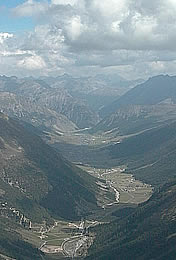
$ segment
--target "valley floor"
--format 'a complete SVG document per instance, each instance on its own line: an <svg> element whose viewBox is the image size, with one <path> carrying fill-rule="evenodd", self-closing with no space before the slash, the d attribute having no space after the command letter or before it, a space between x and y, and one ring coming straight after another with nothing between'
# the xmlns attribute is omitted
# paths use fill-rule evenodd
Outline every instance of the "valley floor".
<svg viewBox="0 0 176 260"><path fill-rule="evenodd" d="M48 257L54 259L56 256L58 260L64 257L71 257L71 258L79 256L86 256L87 250L93 242L94 237L93 234L89 233L89 229L94 226L95 226L101 223L97 221L83 220L75 222L63 221L55 221L54 226L47 227L45 222L38 224L33 224L31 230L18 229L18 232L22 235L23 239L27 241L36 247L37 246L41 252L43 252L42 258L44 259Z"/></svg>
<svg viewBox="0 0 176 260"><path fill-rule="evenodd" d="M68 133L64 136L59 137L55 136L51 138L50 142L54 147L59 149L70 160L76 164L76 165L96 178L105 181L96 181L103 193L110 188L114 196L114 201L109 202L105 201L99 205L102 209L94 213L90 216L88 216L86 221L74 222L56 221L54 225L47 230L43 225L34 226L31 237L29 238L27 234L22 234L30 240L31 239L31 243L38 243L38 247L46 256L49 255L53 259L61 259L64 257L68 257L72 258L80 256L85 257L88 249L95 239L94 233L89 232L90 228L101 223L107 223L113 219L113 212L122 207L132 207L147 200L152 194L153 190L151 186L135 179L132 174L125 173L125 166L114 166L115 164L114 160L109 161L109 165L105 166L106 164L104 159L105 157L108 162L109 158L107 151L99 149L101 145L102 147L111 142L120 142L120 136L114 139L104 136L92 136L81 131L77 132ZM104 162L103 167L100 167L101 162ZM67 143L62 141L67 140ZM99 152L97 154L97 147Z"/></svg>
<svg viewBox="0 0 176 260"><path fill-rule="evenodd" d="M99 185L102 186L102 189L106 189L109 185L116 194L116 200L114 203L125 203L138 204L143 202L147 200L152 194L153 190L151 186L151 185L143 183L140 181L135 179L132 174L129 174L125 173L125 168L121 167L115 167L106 169L102 168L98 168L87 166L80 166L81 168L85 170L90 174L98 178L102 179L106 181L106 185L104 187L100 182ZM112 204L104 205L104 207L110 206L113 204L111 203Z"/></svg>
<svg viewBox="0 0 176 260"><path fill-rule="evenodd" d="M151 186L135 179L132 174L125 173L126 165L121 165L119 166L117 161L110 159L108 152L105 148L108 143L119 143L122 137L113 137L110 135L102 135L93 136L86 133L87 129L84 131L80 131L70 132L57 137L57 135L51 136L49 143L56 148L61 151L66 158L75 163L75 165L97 178L97 183L100 192L97 196L97 200L99 209L94 212L90 215L86 216L86 220L83 219L79 221L75 222L56 220L53 226L49 226L45 221L40 224L36 224L32 223L30 230L19 227L18 231L25 241L38 248L41 252L41 258L45 260L69 258L81 257L85 257L88 249L92 244L95 238L95 235L91 228L99 224L107 223L116 218L114 213L119 209L127 207L135 207L139 204L147 200L152 194L153 190ZM105 195L109 193L110 190L112 194L112 198Z"/></svg>

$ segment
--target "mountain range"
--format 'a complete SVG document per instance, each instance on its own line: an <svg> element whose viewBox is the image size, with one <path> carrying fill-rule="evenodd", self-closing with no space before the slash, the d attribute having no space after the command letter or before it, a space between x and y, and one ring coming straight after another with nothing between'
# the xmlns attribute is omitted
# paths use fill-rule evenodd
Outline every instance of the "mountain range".
<svg viewBox="0 0 176 260"><path fill-rule="evenodd" d="M120 108L115 112L107 116L103 119L96 125L90 130L90 133L104 133L102 132L112 133L118 135L128 135L136 133L155 127L167 124L176 120L176 104L172 104L165 102L154 105L129 105Z"/></svg>
<svg viewBox="0 0 176 260"><path fill-rule="evenodd" d="M148 201L136 207L115 205L108 212L113 221L90 229L95 239L86 259L113 259L126 260L159 259L157 260L172 259L175 255L175 220L176 166L175 162L176 150L176 76L161 75L151 78L145 82L141 81L126 81L117 75L109 77L102 75L91 77L75 78L66 74L55 78L49 77L43 77L39 79L29 78L20 79L16 77L0 76L0 205L0 259L6 256L22 260L43 259L42 253L35 248L18 233L18 224L12 217L17 212L26 220L39 223L44 222L53 223L54 219L71 220L79 220L100 211L105 199L109 202L114 201L114 195L111 188L103 188L107 183L99 178L95 178L74 165L62 156L63 150L65 155L70 153L71 157L82 163L81 159L88 157L87 161L97 170L94 165L97 159L99 164L102 154L102 167L108 168L115 165L119 167L123 165L123 174L132 174L137 179L150 184L154 187L154 193ZM67 143L61 142L58 137L68 132L69 138L83 138L86 144ZM52 146L45 143L41 137L45 134L49 139L52 132L58 136Z"/></svg>
<svg viewBox="0 0 176 260"><path fill-rule="evenodd" d="M101 116L105 117L105 116L117 111L118 108L127 106L128 105L154 105L164 101L165 100L170 99L171 102L174 103L176 102L176 76L163 75L159 75L148 79L148 80L143 83L138 85L127 92L118 99L109 105L101 109Z"/></svg>
<svg viewBox="0 0 176 260"><path fill-rule="evenodd" d="M141 79L128 81L121 77L117 74L110 74L106 75L100 74L90 77L73 77L67 74L54 78L52 77L42 77L41 79L49 85L52 86L62 87L68 91L70 95L77 98L85 101L89 107L91 107L95 112L99 111L103 107L113 102L131 88L144 81Z"/></svg>
<svg viewBox="0 0 176 260"><path fill-rule="evenodd" d="M52 132L60 133L68 131L73 131L77 129L77 126L65 116L62 114L58 113L55 111L48 108L47 107L38 105L37 102L33 102L30 98L20 96L13 93L7 92L0 92L0 111L10 116L30 124L37 128L39 131Z"/></svg>
<svg viewBox="0 0 176 260"><path fill-rule="evenodd" d="M155 127L163 125L176 120L176 77L174 76L163 75L159 75L152 78L128 91L117 100L110 105L105 108L104 118L91 129L89 133L107 133L115 135L128 135L133 134Z"/></svg>
<svg viewBox="0 0 176 260"><path fill-rule="evenodd" d="M18 117L27 122L44 130L61 131L61 132L71 130L78 128L89 128L97 124L100 119L99 112L100 108L110 103L131 88L138 82L142 80L134 81L128 81L116 75L107 76L99 75L95 77L89 77L75 78L67 74L55 78L49 77L44 77L37 79L30 77L21 79L14 76L10 77L2 76L0 78L0 97L1 105L0 109L11 116Z"/></svg>
<svg viewBox="0 0 176 260"><path fill-rule="evenodd" d="M95 124L98 119L98 115L94 112L86 105L84 101L76 99L69 94L67 90L60 87L52 87L43 81L29 78L19 79L15 77L8 77L2 76L0 79L0 91L3 92L15 94L17 96L30 100L32 106L42 107L41 109L45 108L52 110L57 113L61 114L65 116L74 123L80 128L89 127Z"/></svg>

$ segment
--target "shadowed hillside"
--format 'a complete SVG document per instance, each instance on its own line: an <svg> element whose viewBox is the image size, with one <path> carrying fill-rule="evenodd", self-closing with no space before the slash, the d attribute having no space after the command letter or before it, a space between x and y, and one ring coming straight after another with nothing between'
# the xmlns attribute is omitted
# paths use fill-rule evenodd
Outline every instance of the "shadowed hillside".
<svg viewBox="0 0 176 260"><path fill-rule="evenodd" d="M176 77L174 76L164 75L160 75L148 79L147 81L133 88L126 93L117 100L102 109L100 113L102 117L106 116L116 111L118 108L127 106L128 105L152 105L157 104L161 102L166 99L171 98L171 99L175 104L176 96Z"/></svg>
<svg viewBox="0 0 176 260"><path fill-rule="evenodd" d="M97 207L94 191L96 191L96 184L94 184L94 179L62 158L60 154L42 141L39 137L27 131L15 121L2 114L0 116L0 138L1 142L0 159L1 163L0 168L0 188L6 193L1 199L9 201L9 204L22 210L29 216L36 219L49 214L67 218L76 218L81 215L87 213L92 209Z"/></svg>
<svg viewBox="0 0 176 260"><path fill-rule="evenodd" d="M129 259L134 260L145 260L152 259L163 260L167 259L171 260L175 259L176 251L175 247L176 239L176 210L175 206L176 202L176 179L165 185L153 194L149 201L141 205L130 215L124 218L120 221L115 221L108 225L103 225L95 229L96 235L96 239L89 252L90 256L85 259L114 260L125 260Z"/></svg>

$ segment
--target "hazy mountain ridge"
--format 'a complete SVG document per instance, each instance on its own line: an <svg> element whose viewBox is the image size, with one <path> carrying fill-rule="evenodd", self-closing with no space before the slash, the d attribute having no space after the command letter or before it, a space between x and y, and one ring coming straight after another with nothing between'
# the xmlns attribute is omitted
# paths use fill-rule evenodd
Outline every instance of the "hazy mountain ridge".
<svg viewBox="0 0 176 260"><path fill-rule="evenodd" d="M99 109L117 99L121 95L134 86L137 82L141 82L141 80L135 81L128 81L116 75L98 75L94 77L82 77L78 78L65 74L56 78L48 77L42 77L39 79L35 79L31 77L27 78L23 78L0 76L0 91L16 94L17 96L24 97L31 100L31 105L33 104L42 108L47 108L65 116L80 128L84 128L91 127L98 123L100 119L98 113Z"/></svg>
<svg viewBox="0 0 176 260"><path fill-rule="evenodd" d="M68 119L77 124L77 126L82 128L91 126L98 122L98 115L89 108L84 102L77 99L71 96L66 89L53 87L50 86L41 80L37 80L29 78L19 79L15 77L8 77L2 76L0 79L0 92L9 92L29 99L37 105L39 106L43 106L46 108L53 110L58 113L65 115Z"/></svg>
<svg viewBox="0 0 176 260"><path fill-rule="evenodd" d="M12 117L18 118L28 123L32 124L40 130L43 131L57 131L61 132L74 130L77 128L75 124L70 121L67 117L43 106L40 106L29 98L25 98L9 92L0 92L0 111Z"/></svg>
<svg viewBox="0 0 176 260"><path fill-rule="evenodd" d="M104 116L108 115L116 111L118 108L123 107L129 105L152 105L157 104L161 102L166 99L171 98L171 99L175 104L176 96L176 76L163 75L159 75L148 79L148 80L130 90L122 96L116 101L101 110L101 115Z"/></svg>
<svg viewBox="0 0 176 260"><path fill-rule="evenodd" d="M156 105L128 105L124 107L120 108L115 112L101 120L96 126L91 129L91 133L95 133L99 131L103 132L112 131L119 135L123 135L130 134L142 131L147 129L165 124L176 120L176 104L161 103Z"/></svg>
<svg viewBox="0 0 176 260"><path fill-rule="evenodd" d="M95 76L89 77L82 77L78 78L76 77L72 77L67 74L54 78L50 77L42 77L41 79L46 82L46 83L55 87L57 86L66 89L72 96L85 101L96 113L103 107L111 103L127 91L138 83L142 82L144 80L138 79L140 80L128 81L116 74L105 75L101 74Z"/></svg>
<svg viewBox="0 0 176 260"><path fill-rule="evenodd" d="M116 93L118 94L116 95L121 95L134 86L139 83L143 82L143 80L142 79L136 80L126 80L118 75L119 74L99 74L95 76L83 77L73 77L67 74L64 74L64 75L56 77L41 77L42 80L45 81L48 85L57 86L58 84L66 89L70 91L71 95L72 94L77 91L78 95L83 94L92 94L98 92L96 91L100 91L102 96L108 95L107 94L112 96ZM109 94L108 92L109 89Z"/></svg>
<svg viewBox="0 0 176 260"><path fill-rule="evenodd" d="M49 108L64 115L78 126L78 127L83 128L89 127L95 125L99 120L99 118L97 114L92 111L89 107L84 104L84 102L80 101L79 100L74 98L64 89L56 88L54 88L50 91L48 91L44 92L36 98L36 102L41 105Z"/></svg>

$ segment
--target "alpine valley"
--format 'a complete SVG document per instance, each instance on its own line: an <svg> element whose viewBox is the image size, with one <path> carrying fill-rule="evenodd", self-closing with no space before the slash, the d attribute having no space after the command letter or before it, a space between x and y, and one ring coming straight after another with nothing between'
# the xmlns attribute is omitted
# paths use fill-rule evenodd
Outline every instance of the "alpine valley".
<svg viewBox="0 0 176 260"><path fill-rule="evenodd" d="M160 75L144 80L129 81L115 74L104 75L100 74L90 77L73 77L67 73L57 77L23 78L0 76L0 211L0 259L19 260L42 260L65 259L140 260L145 259L170 260L175 259L176 251L175 245L176 233L176 135L176 76Z"/></svg>

